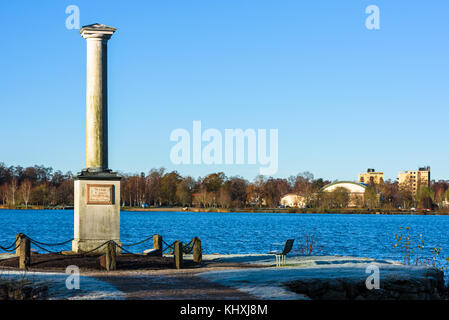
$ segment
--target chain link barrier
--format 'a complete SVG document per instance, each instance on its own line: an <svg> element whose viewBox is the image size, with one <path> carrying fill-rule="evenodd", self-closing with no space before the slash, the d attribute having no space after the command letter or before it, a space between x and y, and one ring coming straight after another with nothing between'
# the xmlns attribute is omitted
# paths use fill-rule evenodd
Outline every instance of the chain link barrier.
<svg viewBox="0 0 449 320"><path fill-rule="evenodd" d="M162 253L166 252L169 248L170 250L166 253L170 254L173 254L174 250L174 243L176 242L174 242L171 244L169 244L162 239L163 244L165 244L166 248L162 250Z"/></svg>
<svg viewBox="0 0 449 320"><path fill-rule="evenodd" d="M7 252L13 252L15 251L21 246L22 242L21 240L17 246L17 239L13 244L8 247L4 247L0 246L0 249Z"/></svg>
<svg viewBox="0 0 449 320"><path fill-rule="evenodd" d="M59 243L55 243L51 244L39 242L29 237L28 238L34 243L36 243L43 246L61 246L66 244L74 240L73 238L69 240Z"/></svg>
<svg viewBox="0 0 449 320"><path fill-rule="evenodd" d="M183 247L183 252L184 254L188 254L192 252L193 250L194 245L196 241L196 238L195 238L193 239L189 242L189 243L184 246Z"/></svg>
<svg viewBox="0 0 449 320"><path fill-rule="evenodd" d="M124 252L128 254L130 254L134 256L138 256L140 257L143 255L139 254L136 254L124 248L123 249L123 245L120 245L113 240L111 240L114 244Z"/></svg>
<svg viewBox="0 0 449 320"><path fill-rule="evenodd" d="M133 244L125 244L127 245L123 244L120 246L124 247L129 247L138 245L148 241L152 239L153 239L154 235L152 236L147 238L143 240Z"/></svg>
<svg viewBox="0 0 449 320"><path fill-rule="evenodd" d="M62 252L52 251L44 247L46 246L49 247L60 246L64 245L74 240L75 239L71 239L60 243L48 243L40 242L29 237L23 234L23 238L28 238L33 245L42 250L50 254L58 254L66 256L77 257L82 257L88 255L88 254L98 250L112 241L114 244L124 252L136 256L141 256L140 254L136 254L124 248L125 247L130 247L138 245L146 242L152 239L155 236L148 237L141 241L131 244L125 244L119 245L116 241L112 240L107 241L95 248L94 249L76 254L63 254ZM183 253L187 254L191 253L196 242L196 238L193 238L191 241L182 247ZM19 248L22 243L22 241L17 245L17 239L14 243L7 247L0 246L0 249L7 252L11 252L15 251ZM174 246L175 242L170 244L162 240L163 244L165 245L165 249L162 250L162 253L167 252L172 255L174 251Z"/></svg>
<svg viewBox="0 0 449 320"><path fill-rule="evenodd" d="M193 248L197 240L194 238L187 244L185 246L184 244L182 249L184 254L188 254L192 252L193 250ZM171 244L169 244L163 240L162 241L164 245L165 243L166 248L161 252L166 252L169 248L170 250L166 253L170 254L173 254L174 252L174 245L176 241Z"/></svg>

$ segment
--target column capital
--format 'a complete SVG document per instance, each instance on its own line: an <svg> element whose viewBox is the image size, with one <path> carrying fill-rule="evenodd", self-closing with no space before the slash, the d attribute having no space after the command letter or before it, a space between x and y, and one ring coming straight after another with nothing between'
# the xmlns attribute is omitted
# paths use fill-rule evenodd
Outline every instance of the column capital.
<svg viewBox="0 0 449 320"><path fill-rule="evenodd" d="M109 40L113 34L116 30L116 28L115 28L101 24L96 23L94 24L84 26L80 29L80 33L83 38L88 39L90 39Z"/></svg>

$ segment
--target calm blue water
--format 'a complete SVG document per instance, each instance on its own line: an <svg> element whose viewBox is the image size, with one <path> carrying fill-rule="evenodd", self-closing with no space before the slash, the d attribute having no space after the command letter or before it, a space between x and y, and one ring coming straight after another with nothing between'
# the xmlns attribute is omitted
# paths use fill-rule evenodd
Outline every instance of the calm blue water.
<svg viewBox="0 0 449 320"><path fill-rule="evenodd" d="M444 257L449 256L449 216L375 215L323 214L236 213L152 212L121 212L121 239L123 244L134 243L154 234L161 234L166 242L171 243L178 239L185 243L190 241L193 236L200 236L205 253L264 253L268 251L271 243L283 241L288 238L297 238L295 248L301 237L310 232L314 233L320 250L318 254L346 255L377 258L398 258L392 248L394 243L394 234L398 232L400 227L410 226L414 232L422 234L428 247L437 246L442 247ZM24 233L40 242L58 243L73 238L73 211L63 210L0 210L0 245L5 246L9 245L14 241L16 233ZM131 248L135 252L140 252L153 246L151 241ZM71 244L61 247L53 248L59 250L70 250Z"/></svg>

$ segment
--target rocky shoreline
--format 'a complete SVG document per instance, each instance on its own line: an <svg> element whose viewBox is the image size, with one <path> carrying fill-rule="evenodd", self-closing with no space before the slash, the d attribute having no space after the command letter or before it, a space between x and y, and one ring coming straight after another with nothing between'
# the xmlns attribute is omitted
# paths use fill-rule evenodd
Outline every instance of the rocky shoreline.
<svg viewBox="0 0 449 320"><path fill-rule="evenodd" d="M304 294L314 300L438 300L447 299L446 291L443 272L438 270L429 270L426 278L414 279L394 279L383 279L382 286L378 289L367 289L365 281L358 281L350 278L344 279L317 279L297 280L285 283L286 287L290 290L297 293Z"/></svg>
<svg viewBox="0 0 449 320"><path fill-rule="evenodd" d="M22 281L18 281L10 280L12 281L2 282L0 280L0 300L42 300L47 299L49 290L47 285L27 283L25 285Z"/></svg>

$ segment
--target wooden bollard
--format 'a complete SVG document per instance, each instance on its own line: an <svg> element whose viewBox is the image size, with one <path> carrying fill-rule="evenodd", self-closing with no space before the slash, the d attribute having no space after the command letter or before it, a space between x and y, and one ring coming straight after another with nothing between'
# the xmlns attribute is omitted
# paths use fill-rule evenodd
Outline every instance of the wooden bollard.
<svg viewBox="0 0 449 320"><path fill-rule="evenodd" d="M174 261L176 269L181 269L183 264L183 253L182 242L178 241L175 241L174 246Z"/></svg>
<svg viewBox="0 0 449 320"><path fill-rule="evenodd" d="M199 237L195 237L193 240L193 261L198 263L202 263L202 254L201 241Z"/></svg>
<svg viewBox="0 0 449 320"><path fill-rule="evenodd" d="M19 247L18 247L21 241L21 238L23 234L21 233L17 234L16 235L16 240L15 244L16 248L16 256L20 256L20 254Z"/></svg>
<svg viewBox="0 0 449 320"><path fill-rule="evenodd" d="M110 241L111 242L108 242L106 249L106 255L105 259L106 269L107 271L116 270L116 246L114 242Z"/></svg>
<svg viewBox="0 0 449 320"><path fill-rule="evenodd" d="M16 256L18 253L19 259L19 268L22 269L28 269L31 263L30 254L30 239L24 235L22 234L18 234L16 238L19 241L16 246L18 246L16 250Z"/></svg>
<svg viewBox="0 0 449 320"><path fill-rule="evenodd" d="M161 256L162 256L162 236L160 235L154 235L153 238L153 249L155 249L157 250L157 254L154 255Z"/></svg>

